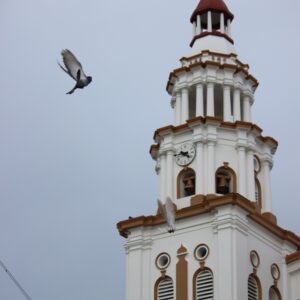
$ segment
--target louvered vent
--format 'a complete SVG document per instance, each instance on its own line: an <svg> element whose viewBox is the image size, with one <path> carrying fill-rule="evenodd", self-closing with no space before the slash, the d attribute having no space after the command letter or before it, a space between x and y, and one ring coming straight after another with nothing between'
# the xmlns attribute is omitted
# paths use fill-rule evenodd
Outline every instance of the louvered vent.
<svg viewBox="0 0 300 300"><path fill-rule="evenodd" d="M158 286L158 300L174 300L174 290L173 283L172 279L168 278L161 281Z"/></svg>
<svg viewBox="0 0 300 300"><path fill-rule="evenodd" d="M274 290L274 289L271 288L269 292L269 300L278 300L276 293Z"/></svg>
<svg viewBox="0 0 300 300"><path fill-rule="evenodd" d="M213 300L214 291L213 290L213 277L212 273L208 270L204 270L199 273L196 278L196 300Z"/></svg>
<svg viewBox="0 0 300 300"><path fill-rule="evenodd" d="M251 276L249 276L248 281L248 300L258 300L258 288L256 280Z"/></svg>

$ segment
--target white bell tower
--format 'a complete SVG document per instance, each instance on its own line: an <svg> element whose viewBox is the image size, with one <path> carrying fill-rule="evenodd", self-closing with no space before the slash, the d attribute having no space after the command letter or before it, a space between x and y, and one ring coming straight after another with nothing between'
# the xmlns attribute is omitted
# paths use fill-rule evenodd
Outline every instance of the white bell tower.
<svg viewBox="0 0 300 300"><path fill-rule="evenodd" d="M273 165L273 157L278 145L274 138L262 135L262 129L252 122L251 111L258 82L249 71L249 65L240 61L236 53L231 32L231 26L234 16L222 0L201 0L190 18L193 28L193 34L190 53L180 59L180 66L171 72L167 84L167 91L171 98L171 106L174 111L174 124L157 129L154 135L155 144L150 147L151 156L155 160L158 179L158 198L164 202L167 197L171 198L176 208L176 229L174 234L168 233L161 215L134 218L118 222L118 230L126 239L126 300L190 300L219 299L226 300L259 299L300 299L298 286L288 287L300 278L300 253L296 252L300 247L300 237L279 227L275 217L272 213L270 173ZM295 257L291 269L289 256ZM292 298L294 289L298 298Z"/></svg>

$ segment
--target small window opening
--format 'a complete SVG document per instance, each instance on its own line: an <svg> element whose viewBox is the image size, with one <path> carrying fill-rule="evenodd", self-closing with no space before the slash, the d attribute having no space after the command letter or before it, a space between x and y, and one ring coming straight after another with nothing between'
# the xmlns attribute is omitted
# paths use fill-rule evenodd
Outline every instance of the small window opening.
<svg viewBox="0 0 300 300"><path fill-rule="evenodd" d="M187 197L195 194L195 173L193 169L188 168L188 169L182 171L178 176L178 198Z"/></svg>
<svg viewBox="0 0 300 300"><path fill-rule="evenodd" d="M230 172L224 168L221 168L217 171L216 176L216 190L217 194L225 194L232 193L233 191L233 181L232 176Z"/></svg>

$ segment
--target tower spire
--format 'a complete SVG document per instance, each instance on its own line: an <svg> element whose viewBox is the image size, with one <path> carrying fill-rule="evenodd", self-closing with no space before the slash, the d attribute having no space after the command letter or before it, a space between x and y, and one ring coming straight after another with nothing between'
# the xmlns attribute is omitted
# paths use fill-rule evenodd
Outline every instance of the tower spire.
<svg viewBox="0 0 300 300"><path fill-rule="evenodd" d="M224 0L201 0L191 16L190 20L193 25L193 38L190 44L190 46L198 52L198 50L202 51L206 47L209 45L215 45L218 52L225 52L227 48L231 53L235 53L233 47L234 42L231 36L231 23L234 17L234 16L223 1ZM212 38L215 42L211 43Z"/></svg>

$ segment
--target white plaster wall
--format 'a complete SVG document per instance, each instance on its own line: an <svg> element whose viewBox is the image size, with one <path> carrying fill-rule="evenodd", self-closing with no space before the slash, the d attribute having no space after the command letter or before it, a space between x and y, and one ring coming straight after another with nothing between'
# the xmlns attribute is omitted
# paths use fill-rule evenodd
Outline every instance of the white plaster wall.
<svg viewBox="0 0 300 300"><path fill-rule="evenodd" d="M247 191L249 187L245 188L243 193L239 188L240 171L237 147L243 146L245 150L244 174L247 185L252 182L255 186L255 182L249 178L250 175L247 171L247 152L249 148L261 161L266 157L272 157L270 147L265 145L260 142L255 140L253 133L250 133L243 129L233 129L217 127L214 125L200 124L188 129L184 132L178 134L170 133L163 137L160 146L160 153L161 157L170 149L175 153L177 148L183 143L188 142L194 142L194 136L196 140L195 143L203 143L203 155L202 162L204 181L204 188L202 194L207 194L207 185L209 177L208 169L207 144L210 140L215 140L215 151L214 168L215 172L219 167L224 166L224 162L229 162L229 167L234 170L237 176L237 192L241 194L247 198ZM164 178L159 178L159 182L171 181L172 190L171 197L179 209L190 205L189 198L185 198L177 199L177 176L182 171L183 167L177 165L173 156L171 171L166 169L166 164L160 163L161 168L159 176ZM265 184L265 180L261 170L257 175L263 192ZM196 175L200 172L197 168L197 152L196 157L188 167L195 169ZM160 188L158 198L164 200L167 196L164 189ZM162 157L160 161L164 159Z"/></svg>
<svg viewBox="0 0 300 300"><path fill-rule="evenodd" d="M232 43L225 39L226 38L210 35L201 38L196 40L189 55L194 55L199 53L204 50L208 50L208 49L213 52L217 52L227 54L236 53L236 52Z"/></svg>
<svg viewBox="0 0 300 300"><path fill-rule="evenodd" d="M149 300L154 299L154 286L157 279L162 275L155 265L156 257L163 252L167 252L171 258L171 262L165 273L173 279L175 289L176 277L177 251L182 245L187 248L188 274L188 300L192 300L192 281L194 274L199 269L199 263L194 257L194 251L197 245L204 243L209 247L210 253L205 263L214 273L215 299L230 300L236 300L247 299L247 283L248 277L253 271L249 256L251 250L256 250L260 257L260 265L257 270L257 275L261 282L263 290L263 299L268 299L269 288L274 284L270 271L270 267L275 262L281 270L281 277L278 283L278 287L284 299L290 299L284 294L283 281L286 280L291 288L292 300L300 299L299 292L300 265L295 266L294 269L289 269L289 278L282 278L288 274L283 271L285 264L284 260L286 253L293 253L296 249L291 245L285 243L252 221L248 219L247 214L243 209L230 205L225 205L212 212L205 214L181 220L176 223L176 230L174 234L167 233L167 228L165 224L153 227L141 228L132 230L126 244L127 254L127 300Z"/></svg>
<svg viewBox="0 0 300 300"><path fill-rule="evenodd" d="M299 260L297 261L292 263L288 265L288 271L289 285L288 285L290 293L290 299L293 300L299 300L300 298L300 262Z"/></svg>

